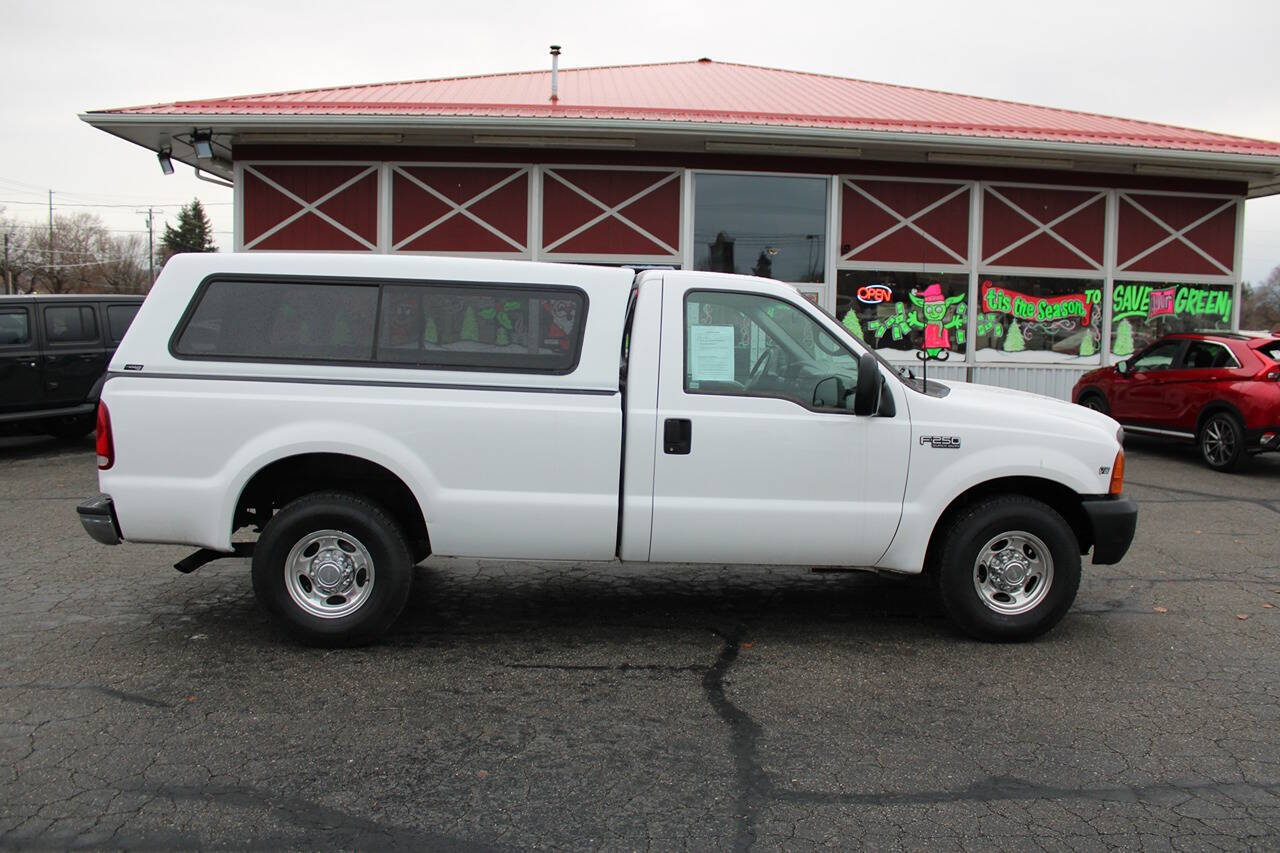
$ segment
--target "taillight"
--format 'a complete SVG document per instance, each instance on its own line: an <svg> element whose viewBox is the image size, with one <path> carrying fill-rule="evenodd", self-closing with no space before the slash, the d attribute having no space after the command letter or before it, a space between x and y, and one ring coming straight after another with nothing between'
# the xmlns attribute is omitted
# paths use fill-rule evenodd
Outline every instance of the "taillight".
<svg viewBox="0 0 1280 853"><path fill-rule="evenodd" d="M1120 450L1114 460L1108 493L1112 495L1117 495L1121 494L1123 489L1124 469L1124 451Z"/></svg>
<svg viewBox="0 0 1280 853"><path fill-rule="evenodd" d="M96 443L97 465L100 470L110 469L114 463L114 448L109 411L105 402L99 402L97 409L96 436Z"/></svg>

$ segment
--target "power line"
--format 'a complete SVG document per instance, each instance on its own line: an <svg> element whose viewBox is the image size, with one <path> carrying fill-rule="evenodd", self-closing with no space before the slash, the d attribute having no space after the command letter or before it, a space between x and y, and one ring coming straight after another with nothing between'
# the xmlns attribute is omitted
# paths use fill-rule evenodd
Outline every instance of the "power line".
<svg viewBox="0 0 1280 853"><path fill-rule="evenodd" d="M128 204L106 203L95 204L84 203L58 202L54 207L117 208L137 208L140 203ZM0 204L34 205L45 206L48 201L35 201L0 199ZM152 207L156 208L165 207L185 207L188 203L173 202L175 203L148 203ZM201 206L230 206L234 202L201 202Z"/></svg>

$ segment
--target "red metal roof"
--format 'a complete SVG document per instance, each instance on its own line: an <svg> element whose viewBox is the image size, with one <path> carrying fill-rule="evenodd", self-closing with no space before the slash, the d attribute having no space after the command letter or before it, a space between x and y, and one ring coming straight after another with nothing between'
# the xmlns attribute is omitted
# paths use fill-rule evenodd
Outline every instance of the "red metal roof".
<svg viewBox="0 0 1280 853"><path fill-rule="evenodd" d="M189 101L104 111L110 115L345 116L462 117L611 120L838 129L1126 146L1280 157L1280 143L1147 122L847 78L698 59L690 62L560 70L558 102L550 102L550 70L343 87Z"/></svg>

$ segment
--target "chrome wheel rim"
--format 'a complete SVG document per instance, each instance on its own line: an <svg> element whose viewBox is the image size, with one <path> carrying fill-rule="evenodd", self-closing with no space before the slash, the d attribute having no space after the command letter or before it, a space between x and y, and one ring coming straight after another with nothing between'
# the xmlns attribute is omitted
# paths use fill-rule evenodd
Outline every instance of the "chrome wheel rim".
<svg viewBox="0 0 1280 853"><path fill-rule="evenodd" d="M311 533L299 540L289 553L284 566L285 586L294 603L310 615L326 619L335 619L350 615L368 602L374 583L374 565L367 548L355 537L342 531L325 529Z"/></svg>
<svg viewBox="0 0 1280 853"><path fill-rule="evenodd" d="M1052 586L1054 570L1052 555L1041 539L1027 531L1007 531L992 537L979 551L974 563L973 577L975 589L984 605L995 612L1005 615L1018 615L1032 610L1044 600Z"/></svg>
<svg viewBox="0 0 1280 853"><path fill-rule="evenodd" d="M1103 412L1103 406L1097 397L1089 396L1082 402L1085 407L1098 412Z"/></svg>
<svg viewBox="0 0 1280 853"><path fill-rule="evenodd" d="M1213 418L1205 426L1202 441L1202 450L1207 460L1214 465L1223 465L1231 458L1235 451L1236 441L1235 431L1229 423L1221 418Z"/></svg>

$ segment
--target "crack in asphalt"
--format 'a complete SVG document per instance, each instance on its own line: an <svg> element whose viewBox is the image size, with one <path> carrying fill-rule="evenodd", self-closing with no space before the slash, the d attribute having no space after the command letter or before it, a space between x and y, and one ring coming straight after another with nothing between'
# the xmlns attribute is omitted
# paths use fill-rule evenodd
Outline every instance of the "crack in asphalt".
<svg viewBox="0 0 1280 853"><path fill-rule="evenodd" d="M25 683L0 683L0 689L76 690L95 692L121 701L150 707L172 709L173 704L139 694L132 693L101 685L69 684L27 682Z"/></svg>
<svg viewBox="0 0 1280 853"><path fill-rule="evenodd" d="M1280 509L1271 504L1276 502L1260 498L1231 495L1224 495L1130 480L1126 485L1139 486L1193 497L1210 502L1240 502L1252 504L1276 513L1280 515ZM1143 499L1138 499L1138 503L1157 502Z"/></svg>
<svg viewBox="0 0 1280 853"><path fill-rule="evenodd" d="M918 791L853 793L794 790L777 790L776 797L779 801L819 805L857 805L878 806L943 804L970 801L985 802L998 801L1069 800L1115 803L1142 803L1165 802L1174 797L1191 797L1206 793L1215 793L1230 797L1234 794L1249 793L1264 793L1274 796L1280 795L1280 782L1266 783L1226 783L1210 782L1190 784L1158 783L1142 786L1068 787L1039 784L1010 776L995 776L959 789L942 789Z"/></svg>
<svg viewBox="0 0 1280 853"><path fill-rule="evenodd" d="M746 628L726 632L712 629L724 642L714 664L706 670L702 680L702 687L707 700L717 715L729 727L731 756L733 760L738 791L734 804L734 835L732 846L733 851L749 851L757 839L756 823L759 812L774 790L772 782L760 764L757 742L763 731L760 725L745 711L732 702L727 696L725 677L737 661Z"/></svg>

